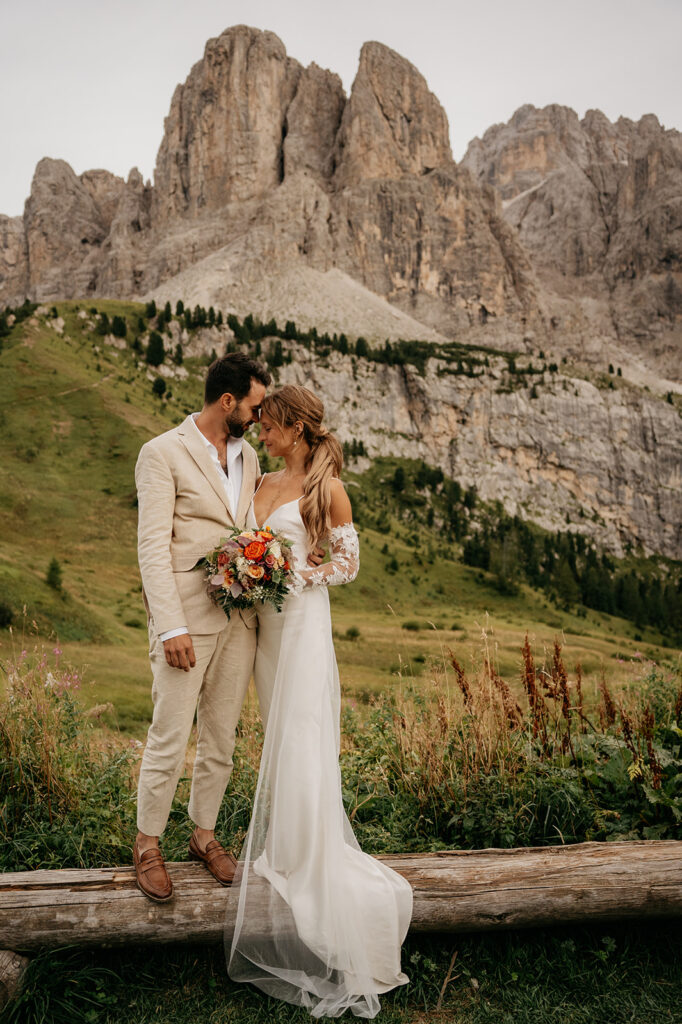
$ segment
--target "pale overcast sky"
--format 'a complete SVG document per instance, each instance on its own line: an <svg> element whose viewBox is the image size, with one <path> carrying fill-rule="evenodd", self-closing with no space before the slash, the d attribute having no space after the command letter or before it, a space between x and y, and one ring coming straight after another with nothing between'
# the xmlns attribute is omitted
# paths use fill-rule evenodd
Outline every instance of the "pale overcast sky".
<svg viewBox="0 0 682 1024"><path fill-rule="evenodd" d="M320 0L153 0L0 0L0 213L22 214L36 162L44 156L66 159L78 174L90 168L105 168L124 177L136 165L145 178L151 178L173 90L202 56L205 42L233 24L244 23L278 33L290 55L306 65L312 61L339 73L348 92L352 83L362 42L373 39L392 47L418 67L447 112L454 158L461 159L470 140L494 123L507 120L520 105L558 103L573 107L581 117L594 106L614 120L621 115L634 119L654 112L667 128L682 129L682 0L416 0L339 0L331 5Z"/></svg>

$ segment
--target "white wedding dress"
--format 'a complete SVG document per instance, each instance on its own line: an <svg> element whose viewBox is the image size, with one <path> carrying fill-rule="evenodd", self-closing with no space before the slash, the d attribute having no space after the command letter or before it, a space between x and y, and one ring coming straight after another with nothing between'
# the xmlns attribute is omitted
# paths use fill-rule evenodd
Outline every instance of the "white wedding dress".
<svg viewBox="0 0 682 1024"><path fill-rule="evenodd" d="M274 509L266 523L293 543L294 565L300 573L300 589L287 597L281 614L271 605L259 606L258 646L254 674L266 731L252 817L228 900L224 945L230 978L254 984L271 996L306 1007L314 1017L335 1017L350 1009L355 1016L373 1018L380 1009L378 995L408 981L400 965L401 948L412 914L412 888L403 877L360 849L343 807L339 763L340 689L332 636L328 586L350 581L357 575L359 551L357 535L351 523L330 531L331 561L315 570L306 567L309 545L297 500ZM246 526L257 528L252 504Z"/></svg>

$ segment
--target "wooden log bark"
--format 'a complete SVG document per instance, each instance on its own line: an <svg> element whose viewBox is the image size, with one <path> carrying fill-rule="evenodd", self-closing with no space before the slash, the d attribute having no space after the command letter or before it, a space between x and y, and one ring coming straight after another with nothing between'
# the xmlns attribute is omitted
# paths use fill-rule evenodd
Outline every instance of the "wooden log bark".
<svg viewBox="0 0 682 1024"><path fill-rule="evenodd" d="M0 1011L19 994L24 978L25 973L30 962L29 959L10 950L0 949Z"/></svg>
<svg viewBox="0 0 682 1024"><path fill-rule="evenodd" d="M682 841L631 841L607 843L584 843L571 846L441 852L380 857L409 880L414 892L413 932L461 932L549 925L570 922L666 917L682 915ZM73 943L85 946L112 947L138 943L215 942L222 940L227 894L200 863L169 863L175 897L167 904L152 903L136 887L133 867L34 871L0 874L0 948L26 952Z"/></svg>

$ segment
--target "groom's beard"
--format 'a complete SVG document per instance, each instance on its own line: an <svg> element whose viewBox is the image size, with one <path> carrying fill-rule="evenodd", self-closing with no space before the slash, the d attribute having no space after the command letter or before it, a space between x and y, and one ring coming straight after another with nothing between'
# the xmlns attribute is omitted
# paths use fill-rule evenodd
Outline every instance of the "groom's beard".
<svg viewBox="0 0 682 1024"><path fill-rule="evenodd" d="M228 432L228 435L233 438L242 438L249 424L244 424L237 413L227 419L225 424Z"/></svg>

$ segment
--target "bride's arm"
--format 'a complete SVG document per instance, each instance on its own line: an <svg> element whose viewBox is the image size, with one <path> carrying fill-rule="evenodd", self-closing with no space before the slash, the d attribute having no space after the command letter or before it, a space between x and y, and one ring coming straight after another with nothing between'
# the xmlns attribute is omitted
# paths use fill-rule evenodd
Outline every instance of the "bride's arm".
<svg viewBox="0 0 682 1024"><path fill-rule="evenodd" d="M331 527L329 539L330 561L314 569L303 569L295 572L295 582L291 589L299 591L305 587L320 585L330 586L351 582L357 577L359 569L359 540L352 521L352 511L350 501L340 480L334 479L332 483L330 518Z"/></svg>

